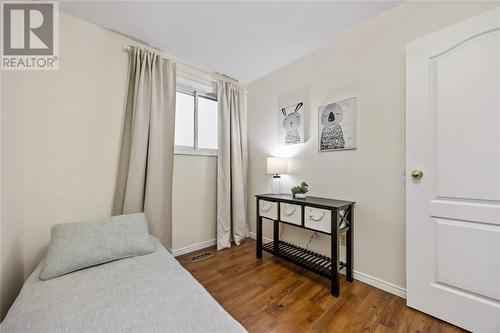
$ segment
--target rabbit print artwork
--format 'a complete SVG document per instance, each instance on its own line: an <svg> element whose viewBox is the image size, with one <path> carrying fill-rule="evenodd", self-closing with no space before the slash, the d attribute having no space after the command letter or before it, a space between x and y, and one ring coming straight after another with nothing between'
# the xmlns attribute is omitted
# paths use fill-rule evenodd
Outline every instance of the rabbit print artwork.
<svg viewBox="0 0 500 333"><path fill-rule="evenodd" d="M356 135L355 131L356 127L355 120L355 98L348 99L326 105L319 108L319 151L328 151L352 149L356 149Z"/></svg>
<svg viewBox="0 0 500 333"><path fill-rule="evenodd" d="M304 103L302 102L281 109L280 134L282 143L287 145L292 144L296 144L304 142L304 135L303 112L302 108Z"/></svg>

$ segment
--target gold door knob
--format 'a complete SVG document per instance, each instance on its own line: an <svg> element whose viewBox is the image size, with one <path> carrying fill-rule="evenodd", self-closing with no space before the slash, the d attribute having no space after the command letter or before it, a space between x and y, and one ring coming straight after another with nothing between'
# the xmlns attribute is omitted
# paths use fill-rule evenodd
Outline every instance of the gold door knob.
<svg viewBox="0 0 500 333"><path fill-rule="evenodd" d="M423 171L419 170L412 170L411 172L411 176L415 179L421 179L423 176Z"/></svg>

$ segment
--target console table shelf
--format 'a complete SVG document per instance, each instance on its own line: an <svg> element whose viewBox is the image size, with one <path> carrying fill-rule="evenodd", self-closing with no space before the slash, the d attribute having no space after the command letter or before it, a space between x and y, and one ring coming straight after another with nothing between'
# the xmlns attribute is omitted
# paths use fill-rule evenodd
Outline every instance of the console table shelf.
<svg viewBox="0 0 500 333"><path fill-rule="evenodd" d="M325 256L294 245L283 241L279 241L277 246L275 246L274 242L270 242L263 245L263 250L281 258L291 262L306 269L314 272L322 276L329 278L331 277L331 258ZM339 261L339 270L345 267L345 263Z"/></svg>
<svg viewBox="0 0 500 333"><path fill-rule="evenodd" d="M339 297L339 289L338 272L345 267L347 281L352 282L352 260L353 212L354 202L349 201L312 197L304 199L297 199L285 194L262 194L256 195L257 211L257 231L256 254L258 259L262 258L262 250L330 279L331 283L331 294ZM331 258L283 241L279 239L279 223L326 234L331 236ZM273 241L262 245L262 219L272 220L274 224L273 233ZM338 257L339 251L338 235L345 232L346 238L346 262L341 262Z"/></svg>

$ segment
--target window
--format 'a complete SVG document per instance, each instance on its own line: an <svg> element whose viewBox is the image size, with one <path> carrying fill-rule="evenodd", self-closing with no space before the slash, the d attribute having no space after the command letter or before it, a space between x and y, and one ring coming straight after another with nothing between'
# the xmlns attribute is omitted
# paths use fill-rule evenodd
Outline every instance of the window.
<svg viewBox="0 0 500 333"><path fill-rule="evenodd" d="M175 146L192 147L194 146L194 97L190 95L178 92L176 94L176 104L175 127Z"/></svg>
<svg viewBox="0 0 500 333"><path fill-rule="evenodd" d="M175 153L179 154L202 155L217 156L218 142L217 100L209 95L203 95L196 92L192 93L188 93L177 91L176 96L175 138Z"/></svg>

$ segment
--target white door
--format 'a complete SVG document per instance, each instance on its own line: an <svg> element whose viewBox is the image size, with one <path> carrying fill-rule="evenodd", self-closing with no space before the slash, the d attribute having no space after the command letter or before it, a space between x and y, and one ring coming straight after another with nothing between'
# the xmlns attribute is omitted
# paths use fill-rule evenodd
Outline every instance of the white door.
<svg viewBox="0 0 500 333"><path fill-rule="evenodd" d="M471 331L500 333L500 7L486 13L407 44L406 171L407 304L412 307Z"/></svg>

